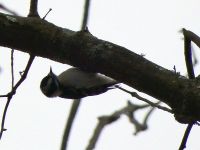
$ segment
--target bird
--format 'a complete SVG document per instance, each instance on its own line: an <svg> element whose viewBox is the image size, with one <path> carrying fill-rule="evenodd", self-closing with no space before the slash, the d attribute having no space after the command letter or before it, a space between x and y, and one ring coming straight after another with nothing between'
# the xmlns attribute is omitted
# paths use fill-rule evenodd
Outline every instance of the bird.
<svg viewBox="0 0 200 150"><path fill-rule="evenodd" d="M49 74L42 79L40 84L40 88L43 94L49 98L54 97L59 97L67 99L80 99L89 96L93 96L101 94L111 89L112 89L116 88L113 86L119 83L115 80L109 77L103 75L99 73L93 73L81 70L81 69L76 67L72 67L63 72L59 75L54 74L51 67L50 66L50 70Z"/></svg>

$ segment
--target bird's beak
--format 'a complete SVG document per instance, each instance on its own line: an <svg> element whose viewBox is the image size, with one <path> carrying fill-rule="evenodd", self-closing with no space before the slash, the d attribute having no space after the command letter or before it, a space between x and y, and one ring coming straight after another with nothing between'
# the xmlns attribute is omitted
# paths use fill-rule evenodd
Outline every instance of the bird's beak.
<svg viewBox="0 0 200 150"><path fill-rule="evenodd" d="M52 71L52 67L50 65L50 74L54 73Z"/></svg>
<svg viewBox="0 0 200 150"><path fill-rule="evenodd" d="M48 76L52 76L54 74L52 70L52 67L50 65L50 71L48 75Z"/></svg>

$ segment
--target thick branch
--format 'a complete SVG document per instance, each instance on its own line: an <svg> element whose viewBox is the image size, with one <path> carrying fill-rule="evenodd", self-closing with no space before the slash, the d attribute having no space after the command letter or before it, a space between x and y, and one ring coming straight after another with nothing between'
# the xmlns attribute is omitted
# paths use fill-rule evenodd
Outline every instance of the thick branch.
<svg viewBox="0 0 200 150"><path fill-rule="evenodd" d="M40 19L34 18L17 17L3 14L0 13L0 45L3 46L12 48L38 56L48 58L55 61L83 68L88 70L102 73L128 85L140 91L148 94L162 101L170 106L175 114L176 119L181 122L188 122L196 120L200 120L200 98L199 79L190 80L151 62L143 57L132 52L125 48L106 41L101 40L95 37L86 31L75 32L70 30L58 27L46 21Z"/></svg>

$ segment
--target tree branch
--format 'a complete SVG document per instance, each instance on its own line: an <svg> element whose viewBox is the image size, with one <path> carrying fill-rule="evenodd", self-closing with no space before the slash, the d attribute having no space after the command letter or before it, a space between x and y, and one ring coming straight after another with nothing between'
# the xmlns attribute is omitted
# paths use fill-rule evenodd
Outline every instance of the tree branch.
<svg viewBox="0 0 200 150"><path fill-rule="evenodd" d="M181 144L179 148L179 150L182 150L186 148L186 145L189 135L194 124L195 123L189 123L184 134Z"/></svg>
<svg viewBox="0 0 200 150"><path fill-rule="evenodd" d="M88 18L89 14L89 10L90 4L90 0L85 0L85 4L84 9L83 18L81 28L83 31L87 26L88 19L89 17Z"/></svg>
<svg viewBox="0 0 200 150"><path fill-rule="evenodd" d="M124 114L128 117L130 122L135 126L136 130L136 132L141 132L139 131L147 129L147 124L141 123L138 122L135 118L133 114L135 114L137 110L140 110L148 107L151 105L146 104L142 105L138 105L134 104L129 101L128 100L127 106L124 107L119 110L116 111L110 115L102 116L98 118L98 122L96 127L86 149L87 150L92 150L94 149L99 137L100 137L101 134L103 129L108 125L116 121L120 118L120 116Z"/></svg>
<svg viewBox="0 0 200 150"><path fill-rule="evenodd" d="M85 69L102 73L128 85L138 90L154 97L160 100L170 106L175 114L175 117L179 122L186 123L193 121L200 120L200 91L199 87L200 83L200 79L198 78L190 80L172 71L166 69L136 54L125 48L109 42L101 40L95 37L86 30L77 32L58 27L46 21L36 18L30 18L7 15L0 13L0 45L3 46L12 48L38 56L48 58L55 61L71 65Z"/></svg>
<svg viewBox="0 0 200 150"><path fill-rule="evenodd" d="M38 0L31 0L30 5L30 7L28 17L36 17L40 18L40 16L39 16L37 7L38 5Z"/></svg>
<svg viewBox="0 0 200 150"><path fill-rule="evenodd" d="M68 143L71 130L72 126L74 122L75 117L78 111L78 109L80 105L81 101L80 99L76 99L72 104L69 117L68 117L65 128L63 136L60 150L67 150Z"/></svg>

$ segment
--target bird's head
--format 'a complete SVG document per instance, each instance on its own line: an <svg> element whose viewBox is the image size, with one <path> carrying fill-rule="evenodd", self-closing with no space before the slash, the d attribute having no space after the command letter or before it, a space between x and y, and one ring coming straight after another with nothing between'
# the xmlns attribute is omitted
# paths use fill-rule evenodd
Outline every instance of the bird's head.
<svg viewBox="0 0 200 150"><path fill-rule="evenodd" d="M48 75L42 79L40 86L40 88L43 94L48 97L55 97L60 95L61 94L60 89L60 85L59 81L57 77L53 72L51 68L50 67L50 71Z"/></svg>

